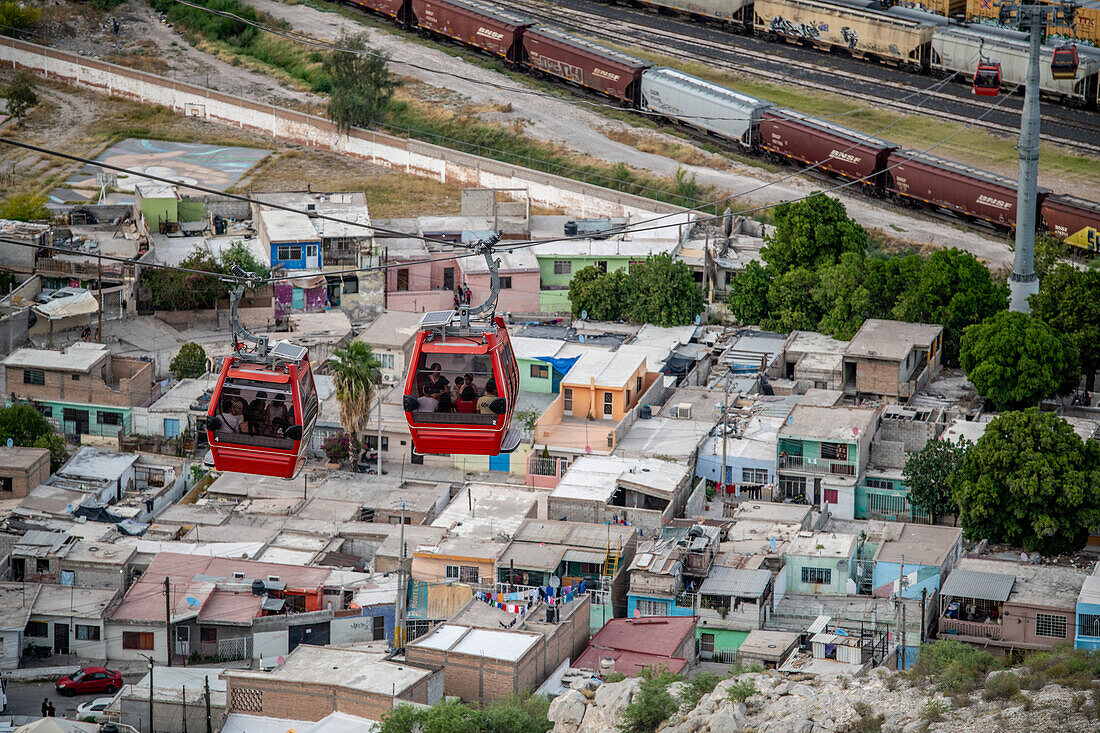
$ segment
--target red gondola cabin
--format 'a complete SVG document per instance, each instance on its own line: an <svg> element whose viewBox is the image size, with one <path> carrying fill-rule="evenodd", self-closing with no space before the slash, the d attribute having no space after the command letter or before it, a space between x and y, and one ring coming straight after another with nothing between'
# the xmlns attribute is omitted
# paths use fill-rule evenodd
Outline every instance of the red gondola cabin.
<svg viewBox="0 0 1100 733"><path fill-rule="evenodd" d="M980 61L976 70L973 81L973 94L981 96L998 96L1001 84L1001 66L999 62L984 61Z"/></svg>
<svg viewBox="0 0 1100 733"><path fill-rule="evenodd" d="M206 425L214 469L292 479L303 464L318 413L318 401L306 349L281 340L272 349L275 367L250 362L237 356L226 356L211 402Z"/></svg>
<svg viewBox="0 0 1100 733"><path fill-rule="evenodd" d="M1078 56L1075 44L1068 44L1054 49L1051 60L1051 74L1054 79L1075 79L1078 67Z"/></svg>
<svg viewBox="0 0 1100 733"><path fill-rule="evenodd" d="M510 425L519 388L519 374L504 321L498 316L489 321L474 322L465 328L457 324L458 318L454 311L427 312L422 318L404 391L403 404L415 449L418 453L492 455L514 451L518 445L520 436Z"/></svg>

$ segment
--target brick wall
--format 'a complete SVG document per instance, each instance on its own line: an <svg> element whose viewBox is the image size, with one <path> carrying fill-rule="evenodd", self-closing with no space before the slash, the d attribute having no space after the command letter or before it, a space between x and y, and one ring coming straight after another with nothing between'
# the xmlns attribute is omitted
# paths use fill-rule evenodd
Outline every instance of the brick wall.
<svg viewBox="0 0 1100 733"><path fill-rule="evenodd" d="M26 497L30 490L45 482L50 474L50 456L49 451L43 449L42 453L27 470L6 466L0 466L0 477L12 478L12 490L10 494L6 492L0 495L6 498L17 498ZM0 448L0 460L4 457Z"/></svg>
<svg viewBox="0 0 1100 733"><path fill-rule="evenodd" d="M856 390L861 393L896 397L898 393L899 379L899 362L894 362L874 360L857 360L856 365Z"/></svg>
<svg viewBox="0 0 1100 733"><path fill-rule="evenodd" d="M337 711L378 721L384 713L392 708L392 697L386 695L315 683L287 679L227 676L227 711L271 717L315 721Z"/></svg>
<svg viewBox="0 0 1100 733"><path fill-rule="evenodd" d="M153 363L139 359L115 356L93 367L91 374L68 371L43 370L44 381L42 385L24 383L24 369L15 367L6 367L7 391L22 400L56 401L82 404L121 407L139 406L148 400L152 392L153 378ZM113 372L114 384L105 382L100 371L104 365L110 381Z"/></svg>

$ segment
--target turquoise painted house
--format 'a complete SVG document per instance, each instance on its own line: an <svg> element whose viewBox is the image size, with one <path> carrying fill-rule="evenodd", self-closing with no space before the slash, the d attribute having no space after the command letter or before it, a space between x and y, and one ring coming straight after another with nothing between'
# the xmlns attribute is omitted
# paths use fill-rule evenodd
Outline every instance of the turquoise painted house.
<svg viewBox="0 0 1100 733"><path fill-rule="evenodd" d="M559 355L566 346L568 342L552 339L521 337L512 337L511 342L520 375L520 390L544 394L558 394L561 380L576 361L576 357L559 359Z"/></svg>
<svg viewBox="0 0 1100 733"><path fill-rule="evenodd" d="M857 593L854 578L858 538L855 534L817 532L807 536L799 536L791 540L784 555L784 567L786 592L792 594L845 596Z"/></svg>
<svg viewBox="0 0 1100 733"><path fill-rule="evenodd" d="M868 466L864 479L855 486L855 519L876 519L899 522L928 519L928 514L912 505L909 500L909 489L905 485L901 469L897 469Z"/></svg>
<svg viewBox="0 0 1100 733"><path fill-rule="evenodd" d="M1089 650L1100 650L1100 575L1094 574L1086 578L1077 599L1076 608L1076 631L1074 643L1075 648Z"/></svg>
<svg viewBox="0 0 1100 733"><path fill-rule="evenodd" d="M903 597L920 599L925 591L929 596L939 591L941 583L955 566L962 554L962 532L961 528L907 523L888 523L885 528L883 540L874 554L873 569L872 595L883 597L895 595L900 578Z"/></svg>

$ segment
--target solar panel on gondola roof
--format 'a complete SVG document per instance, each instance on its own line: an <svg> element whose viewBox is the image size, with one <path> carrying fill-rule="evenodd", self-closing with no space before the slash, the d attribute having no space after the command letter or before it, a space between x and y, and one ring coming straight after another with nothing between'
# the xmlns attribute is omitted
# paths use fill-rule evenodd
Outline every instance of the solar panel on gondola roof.
<svg viewBox="0 0 1100 733"><path fill-rule="evenodd" d="M271 352L277 358L289 361L299 361L305 358L308 354L308 349L291 343L288 341L282 340L275 343Z"/></svg>
<svg viewBox="0 0 1100 733"><path fill-rule="evenodd" d="M426 312L422 317L419 326L420 329L429 328L434 328L448 325L453 320L455 313L454 309L453 310L439 311Z"/></svg>

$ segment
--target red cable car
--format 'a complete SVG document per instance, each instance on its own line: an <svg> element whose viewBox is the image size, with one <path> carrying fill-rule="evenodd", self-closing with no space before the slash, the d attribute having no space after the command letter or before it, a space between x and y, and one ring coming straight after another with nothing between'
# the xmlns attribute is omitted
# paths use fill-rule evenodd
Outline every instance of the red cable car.
<svg viewBox="0 0 1100 733"><path fill-rule="evenodd" d="M1001 66L999 62L989 61L982 58L977 67L973 81L973 94L981 96L998 96L1001 84Z"/></svg>
<svg viewBox="0 0 1100 733"><path fill-rule="evenodd" d="M1075 44L1067 44L1054 49L1051 61L1051 74L1054 79L1075 79L1078 67L1078 56Z"/></svg>
<svg viewBox="0 0 1100 733"><path fill-rule="evenodd" d="M487 258L492 283L490 297L478 307L464 305L458 310L428 312L422 317L404 390L403 405L415 449L418 453L488 455L512 452L517 448L521 437L519 431L510 428L519 388L519 374L504 319L493 314L500 285L496 270L500 262L491 259L492 247L499 239L493 238L473 246ZM488 319L471 322L470 317L488 313Z"/></svg>
<svg viewBox="0 0 1100 733"><path fill-rule="evenodd" d="M231 320L234 330L234 354L225 358L205 422L210 448L208 459L217 471L231 471L289 479L294 477L303 465L319 409L307 349L282 340L269 347L267 336L255 336L239 325L237 306L244 287L240 285L231 293ZM257 345L253 352L243 351L238 336Z"/></svg>

